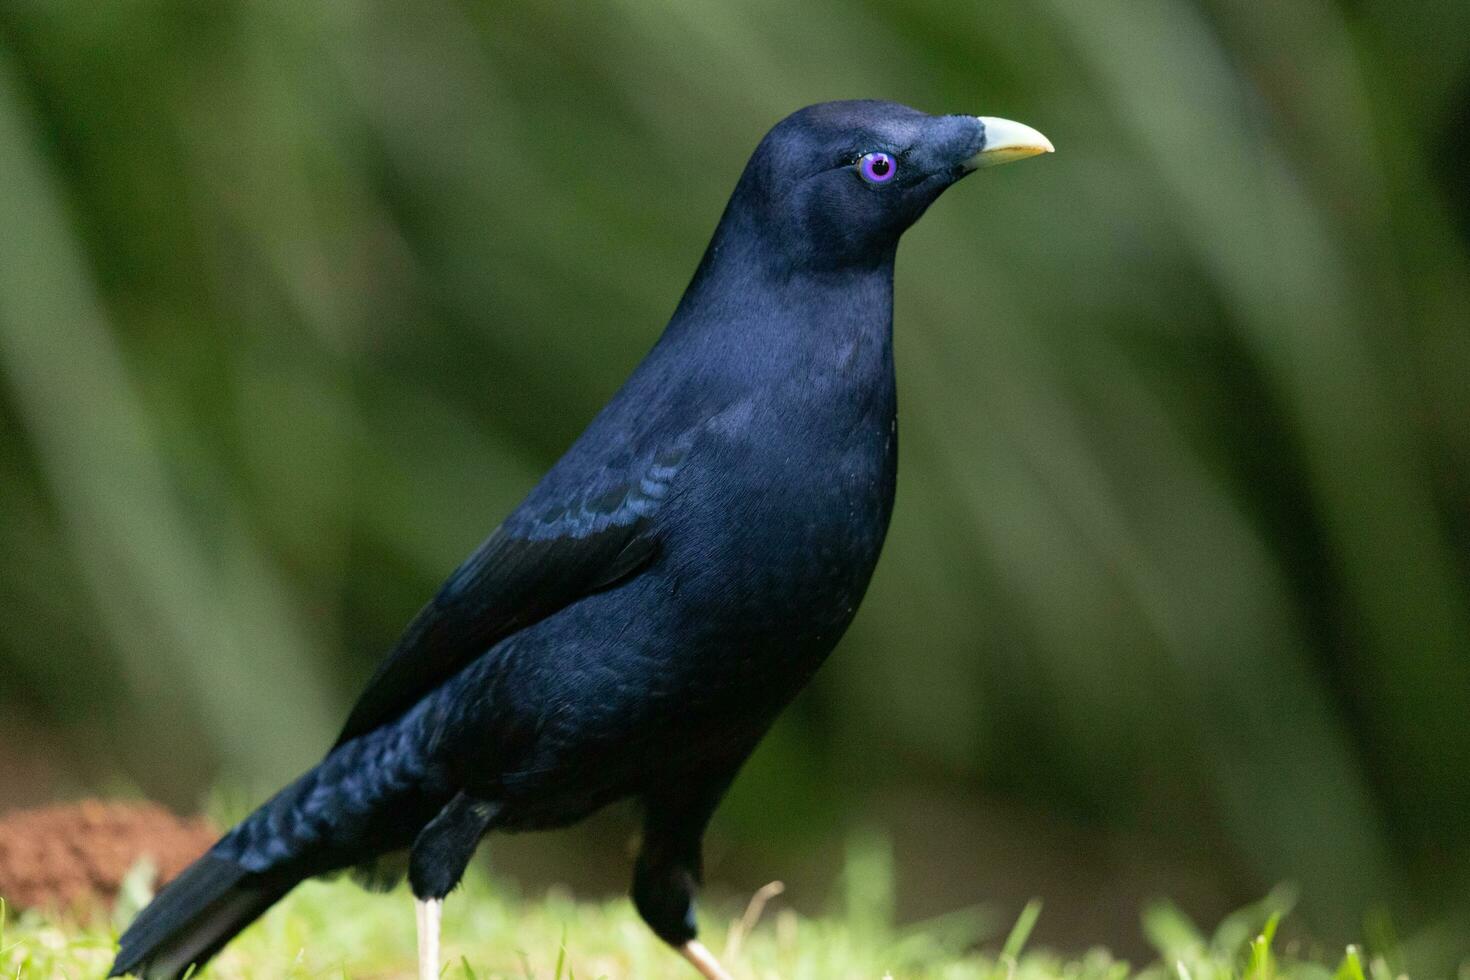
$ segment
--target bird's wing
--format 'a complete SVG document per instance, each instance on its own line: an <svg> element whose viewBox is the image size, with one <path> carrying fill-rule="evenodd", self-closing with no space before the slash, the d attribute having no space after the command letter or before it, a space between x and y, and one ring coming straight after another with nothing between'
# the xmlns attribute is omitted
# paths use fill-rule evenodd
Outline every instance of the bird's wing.
<svg viewBox="0 0 1470 980"><path fill-rule="evenodd" d="M498 641L546 617L578 599L626 580L646 567L658 553L658 539L651 519L688 451L689 440L678 440L679 444L619 473L600 472L577 494L556 493L556 482L544 484L453 574L433 600L420 611L374 675L351 712L334 748L399 716Z"/></svg>

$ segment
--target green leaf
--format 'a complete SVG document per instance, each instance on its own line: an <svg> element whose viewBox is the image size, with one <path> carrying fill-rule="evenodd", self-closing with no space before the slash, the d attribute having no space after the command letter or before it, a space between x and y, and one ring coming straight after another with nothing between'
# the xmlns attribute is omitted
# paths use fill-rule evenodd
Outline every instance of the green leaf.
<svg viewBox="0 0 1470 980"><path fill-rule="evenodd" d="M1335 975L1333 980L1365 980L1365 976L1358 947L1354 945L1349 945L1346 950L1346 954Z"/></svg>
<svg viewBox="0 0 1470 980"><path fill-rule="evenodd" d="M1033 898L1022 910L1002 947L1002 958L1014 961L1018 959L1041 913L1042 903L1040 899Z"/></svg>
<svg viewBox="0 0 1470 980"><path fill-rule="evenodd" d="M1145 911L1142 917L1143 930L1151 945L1167 960L1176 960L1181 953L1198 949L1203 946L1203 938L1198 928L1180 908L1166 900L1160 900L1151 904Z"/></svg>

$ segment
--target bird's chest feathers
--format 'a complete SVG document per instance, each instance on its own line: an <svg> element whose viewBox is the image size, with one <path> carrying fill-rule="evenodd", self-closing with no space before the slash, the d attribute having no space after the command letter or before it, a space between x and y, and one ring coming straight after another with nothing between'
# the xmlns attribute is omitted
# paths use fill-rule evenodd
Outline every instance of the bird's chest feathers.
<svg viewBox="0 0 1470 980"><path fill-rule="evenodd" d="M729 609L755 630L834 640L850 619L864 593L883 542L892 508L897 456L897 435L892 365L885 339L858 335L820 355L794 362L786 376L756 402L740 461L733 472L719 563Z"/></svg>

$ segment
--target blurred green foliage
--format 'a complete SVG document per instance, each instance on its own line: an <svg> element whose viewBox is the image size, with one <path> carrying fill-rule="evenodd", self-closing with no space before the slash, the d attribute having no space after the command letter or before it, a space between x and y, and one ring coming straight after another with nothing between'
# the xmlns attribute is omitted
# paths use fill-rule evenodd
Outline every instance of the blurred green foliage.
<svg viewBox="0 0 1470 980"><path fill-rule="evenodd" d="M897 518L876 581L853 633L749 768L720 824L735 841L814 838L873 801L965 792L1183 850L1238 900L1287 878L1301 884L1302 916L1332 936L1355 931L1369 910L1464 950L1470 870L1470 3L1374 0L1088 0L522 3L13 0L0 6L0 583L0 706L88 764L84 781L119 772L152 794L182 802L219 777L268 785L309 764L335 731L352 694L415 608L560 453L658 335L754 142L780 115L814 100L868 96L1024 120L1055 140L1054 158L975 177L949 194L908 237L899 262L897 311L903 450ZM987 838L959 833L951 847L987 857Z"/></svg>

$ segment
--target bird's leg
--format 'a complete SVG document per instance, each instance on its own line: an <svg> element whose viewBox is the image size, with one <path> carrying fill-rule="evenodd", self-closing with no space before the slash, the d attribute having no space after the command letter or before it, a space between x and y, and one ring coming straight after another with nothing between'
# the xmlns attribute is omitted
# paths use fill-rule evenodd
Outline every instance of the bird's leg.
<svg viewBox="0 0 1470 980"><path fill-rule="evenodd" d="M690 940L679 948L679 952L708 980L733 980L732 976L721 966L710 951L699 940Z"/></svg>
<svg viewBox="0 0 1470 980"><path fill-rule="evenodd" d="M419 975L419 980L439 980L439 941L443 899L416 899Z"/></svg>
<svg viewBox="0 0 1470 980"><path fill-rule="evenodd" d="M698 941L694 897L702 876L701 846L704 830L730 779L728 772L720 778L677 786L646 797L645 827L641 851L635 865L632 898L642 918L658 936L681 953L707 980L731 980L730 974L724 970L709 950Z"/></svg>
<svg viewBox="0 0 1470 980"><path fill-rule="evenodd" d="M480 840L491 825L500 808L496 804L476 799L460 792L421 830L410 849L409 862L409 881L416 900L418 915L419 980L437 980L439 973L439 941L443 899L459 882Z"/></svg>

